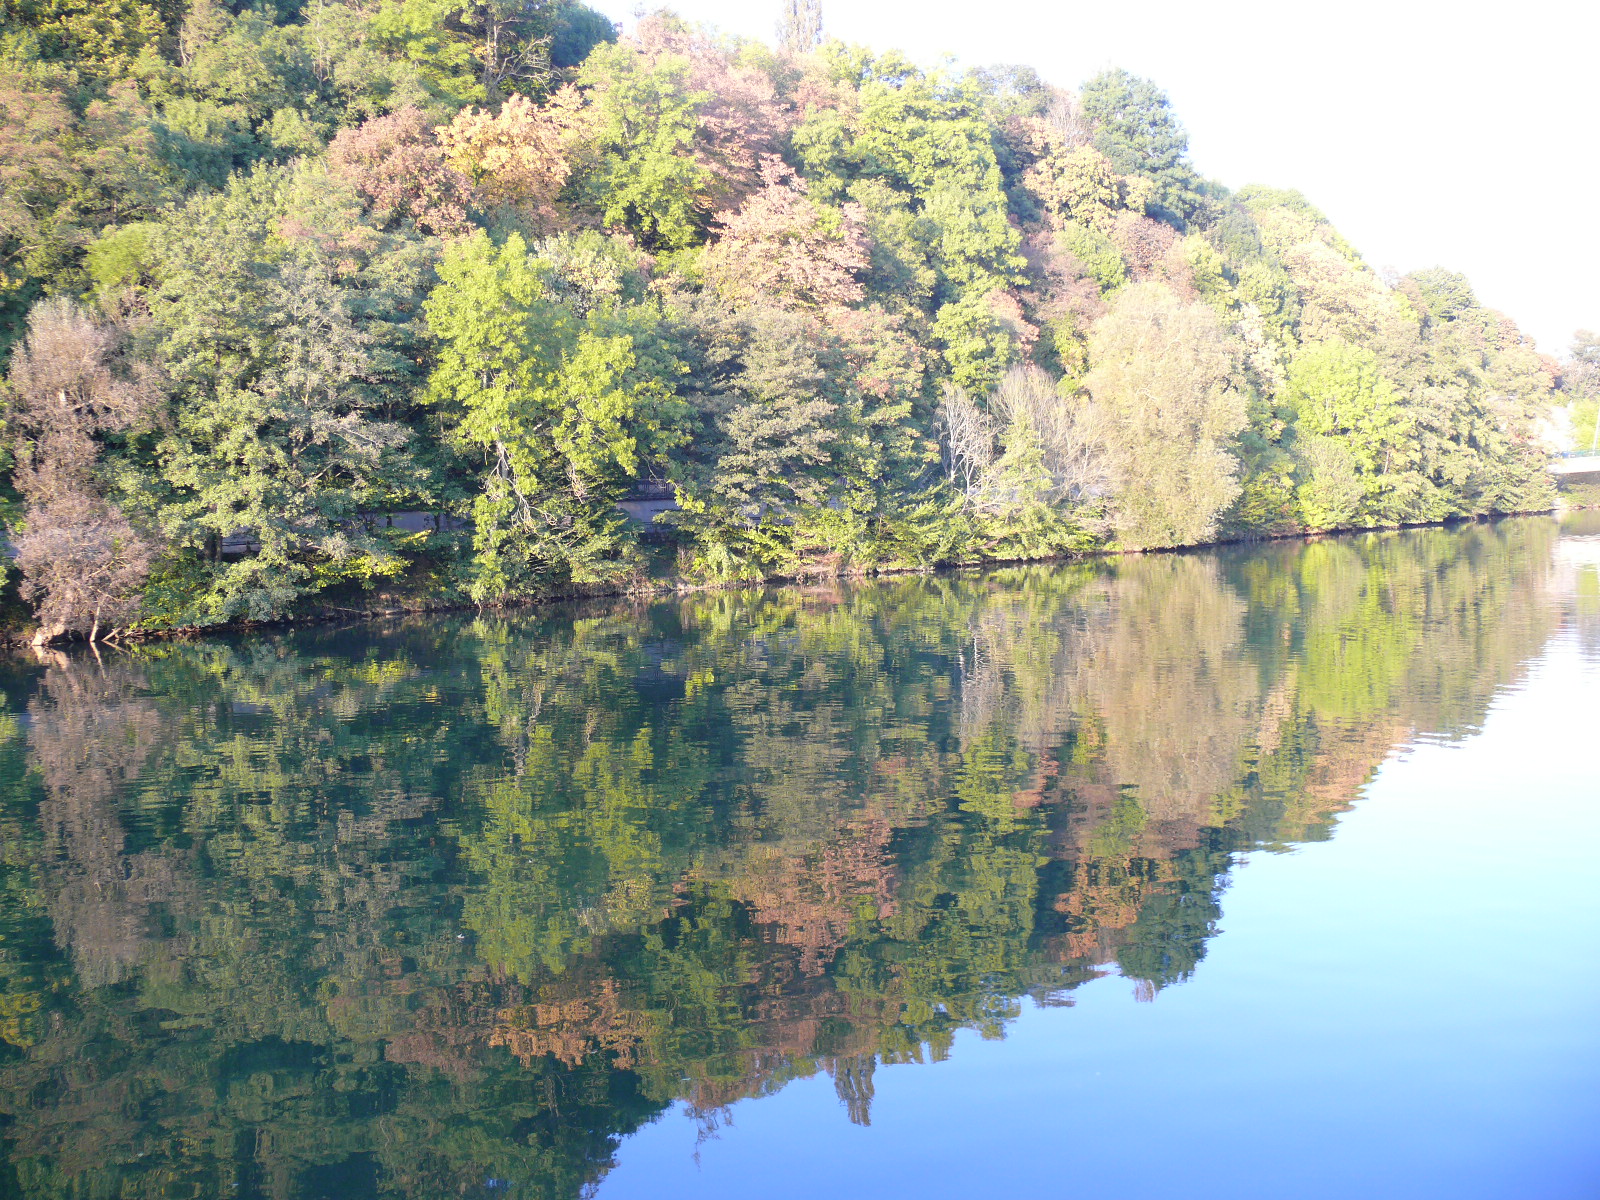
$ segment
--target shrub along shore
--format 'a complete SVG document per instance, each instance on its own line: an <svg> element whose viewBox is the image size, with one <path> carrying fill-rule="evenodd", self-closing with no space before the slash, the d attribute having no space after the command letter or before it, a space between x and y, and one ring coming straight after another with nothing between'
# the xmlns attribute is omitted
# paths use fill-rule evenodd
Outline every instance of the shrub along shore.
<svg viewBox="0 0 1600 1200"><path fill-rule="evenodd" d="M1590 496L1579 494L1578 503L1570 502L1562 488L1562 502L1552 509L1486 515L1422 523L1232 537L1180 546L1139 549L1097 549L1065 554L914 566L849 567L825 561L798 568L790 573L738 579L716 579L698 575L638 576L509 597L493 602L475 602L445 595L431 588L406 589L402 578L387 591L368 590L353 598L355 606L334 603L322 596L280 616L263 620L242 619L203 625L104 629L95 641L111 645L179 640L405 617L513 611L550 605L627 600L643 603L707 592L766 587L804 587L830 583L854 583L916 575L967 575L1028 565L1064 564L1133 556L1181 554L1232 547L1370 535L1393 535L1415 530L1490 525L1502 519L1554 515L1577 508L1600 508ZM87 641L86 636L50 634L25 618L20 607L8 623L0 623L0 645L37 646Z"/></svg>
<svg viewBox="0 0 1600 1200"><path fill-rule="evenodd" d="M779 46L729 39L657 12L624 37L581 3L279 2L247 9L125 0L88 15L28 2L0 40L0 349L6 356L3 518L15 556L10 581L39 639L144 636L363 612L451 608L827 574L855 575L1431 523L1554 506L1540 426L1561 397L1561 369L1450 270L1381 277L1299 193L1258 186L1232 192L1193 170L1182 125L1155 84L1112 69L1069 91L1022 67L930 73L898 56L822 39L815 3L793 4ZM643 496L672 501L647 525L618 506Z"/></svg>

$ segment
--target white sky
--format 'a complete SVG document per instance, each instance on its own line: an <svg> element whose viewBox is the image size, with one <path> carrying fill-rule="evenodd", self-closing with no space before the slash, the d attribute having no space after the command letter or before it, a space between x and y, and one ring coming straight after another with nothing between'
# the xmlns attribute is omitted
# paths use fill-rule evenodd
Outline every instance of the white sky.
<svg viewBox="0 0 1600 1200"><path fill-rule="evenodd" d="M1600 11L1594 0L1430 3L1413 0L1346 0L1338 5L1265 0L1061 4L1024 0L823 0L826 33L880 49L899 49L928 66L949 55L961 66L1025 62L1050 81L1075 87L1104 66L1120 65L1165 87L1190 134L1191 156L1198 169L1232 187L1257 182L1301 189L1375 265L1405 271L1438 264L1467 274L1483 303L1507 312L1550 353L1562 353L1576 328L1600 328L1600 234L1593 228L1600 191ZM727 32L772 40L779 0L675 0L674 11ZM591 0L594 6L628 26L633 0Z"/></svg>

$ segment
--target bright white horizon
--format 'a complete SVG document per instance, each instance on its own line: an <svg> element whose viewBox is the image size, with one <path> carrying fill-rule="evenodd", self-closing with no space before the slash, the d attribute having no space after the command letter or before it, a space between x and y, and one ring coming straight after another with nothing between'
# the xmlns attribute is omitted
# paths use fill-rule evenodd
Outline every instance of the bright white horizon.
<svg viewBox="0 0 1600 1200"><path fill-rule="evenodd" d="M961 67L1003 63L1029 64L1050 82L1075 87L1105 66L1120 65L1166 88L1190 135L1191 157L1199 171L1235 188L1251 182L1299 189L1378 267L1404 272L1438 264L1468 275L1481 302L1507 313L1551 355L1564 354L1575 328L1600 328L1600 240L1588 223L1600 189L1600 110L1591 80L1600 39L1600 8L1534 0L1516 6L1426 5L1410 0L1350 0L1337 8L1250 0L1208 7L1157 0L1141 5L1049 6L1024 0L990 0L980 7L943 0L822 0L827 34L882 50L898 49L929 66L949 56ZM675 12L728 32L773 41L779 0L675 0ZM627 26L632 24L632 0L599 0L594 6Z"/></svg>

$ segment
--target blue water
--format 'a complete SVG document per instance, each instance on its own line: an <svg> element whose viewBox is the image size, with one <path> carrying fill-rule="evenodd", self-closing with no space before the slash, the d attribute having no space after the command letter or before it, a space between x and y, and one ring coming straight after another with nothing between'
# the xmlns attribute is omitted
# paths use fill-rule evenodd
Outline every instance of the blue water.
<svg viewBox="0 0 1600 1200"><path fill-rule="evenodd" d="M999 1041L962 1033L947 1063L881 1068L869 1127L850 1125L826 1078L791 1085L778 1095L734 1104L712 1139L697 1143L699 1123L677 1112L630 1139L600 1197L1083 1195L1245 1197L1585 1198L1600 1195L1600 762L1600 665L1567 636L1556 638L1519 683L1496 697L1480 733L1452 745L1403 744L1385 761L1331 841L1249 858L1233 868L1219 932L1195 978L1138 1004L1124 979L1103 978L1074 991L1072 1008L1027 1006Z"/></svg>

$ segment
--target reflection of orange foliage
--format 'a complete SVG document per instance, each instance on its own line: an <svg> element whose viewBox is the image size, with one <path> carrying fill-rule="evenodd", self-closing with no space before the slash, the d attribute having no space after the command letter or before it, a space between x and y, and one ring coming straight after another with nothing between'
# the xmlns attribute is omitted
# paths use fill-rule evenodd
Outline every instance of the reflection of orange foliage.
<svg viewBox="0 0 1600 1200"><path fill-rule="evenodd" d="M863 817L849 823L837 838L805 854L786 853L780 848L752 863L743 893L756 922L775 927L775 941L801 949L800 971L807 975L820 973L850 934L852 925L858 918L884 919L893 913L892 884L894 870L886 850L893 828L881 817Z"/></svg>
<svg viewBox="0 0 1600 1200"><path fill-rule="evenodd" d="M1055 910L1068 917L1071 925L1064 946L1067 957L1093 963L1107 961L1114 956L1118 939L1113 934L1134 925L1146 893L1142 883L1114 865L1089 861L1081 866L1079 885L1070 892L1058 896L1053 905Z"/></svg>
<svg viewBox="0 0 1600 1200"><path fill-rule="evenodd" d="M502 1009L490 1038L490 1045L506 1047L525 1064L548 1053L567 1066L575 1066L597 1051L608 1050L616 1053L616 1066L627 1069L635 1065L637 1051L647 1038L651 1023L645 1013L622 1007L618 983L607 977L588 995L561 1000L544 1001Z"/></svg>
<svg viewBox="0 0 1600 1200"><path fill-rule="evenodd" d="M475 1077L487 1044L487 1027L497 1000L492 986L481 981L462 982L451 987L433 988L426 978L408 969L403 958L377 955L368 961L370 973L360 986L349 986L327 1001L325 1010L331 1023L347 1037L383 1037L385 1061L429 1067L459 1082Z"/></svg>
<svg viewBox="0 0 1600 1200"><path fill-rule="evenodd" d="M1307 773L1303 787L1288 797L1277 835L1281 840L1293 842L1312 839L1316 829L1327 825L1332 816L1351 809L1361 790L1394 747L1408 744L1414 732L1411 726L1399 724L1376 724L1368 727L1341 728L1325 726L1322 751Z"/></svg>
<svg viewBox="0 0 1600 1200"><path fill-rule="evenodd" d="M1048 794L1060 774L1060 764L1055 754L1047 750L1039 754L1032 787L1016 792L1013 796L1013 803L1016 807L1028 809L1035 808L1047 802Z"/></svg>
<svg viewBox="0 0 1600 1200"><path fill-rule="evenodd" d="M826 984L821 977L811 977L778 987L749 1014L745 1026L755 1045L731 1063L694 1063L681 1095L692 1110L703 1113L723 1108L741 1099L770 1094L794 1078L811 1076L819 1065L837 1078L839 1060L859 1064L872 1059L881 1039L880 1030L893 1022L899 1004L875 999L864 1005ZM851 1110L853 1120L866 1114L859 1098L852 1104L842 1087L839 1092ZM814 1057L826 1031L831 1055L819 1064ZM858 1065L850 1082L862 1072Z"/></svg>
<svg viewBox="0 0 1600 1200"><path fill-rule="evenodd" d="M474 1061L482 1046L480 1031L472 1024L456 1027L426 1028L390 1038L386 1041L384 1054L386 1061L401 1064L412 1064L431 1068L452 1079L463 1081L475 1075Z"/></svg>
<svg viewBox="0 0 1600 1200"><path fill-rule="evenodd" d="M69 950L80 981L97 985L121 982L152 945L152 906L175 901L185 882L170 859L151 853L129 853L119 800L131 789L170 731L156 705L139 694L146 682L132 669L94 665L57 655L30 707L29 748L44 791L37 813L49 853L47 901L61 947Z"/></svg>

